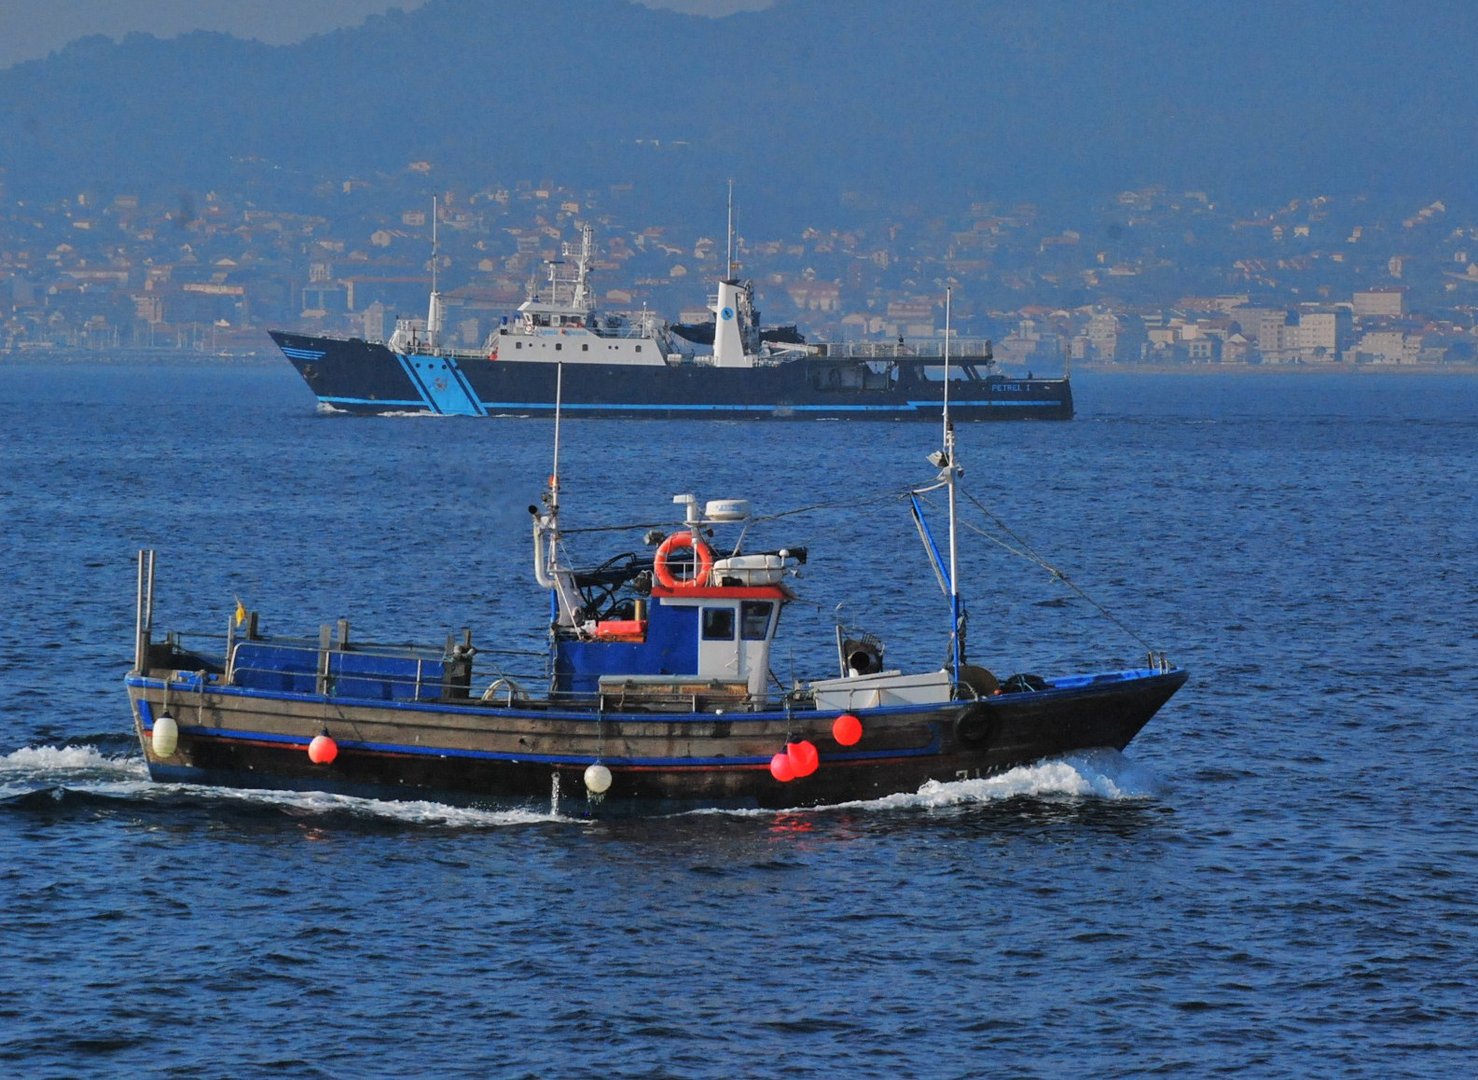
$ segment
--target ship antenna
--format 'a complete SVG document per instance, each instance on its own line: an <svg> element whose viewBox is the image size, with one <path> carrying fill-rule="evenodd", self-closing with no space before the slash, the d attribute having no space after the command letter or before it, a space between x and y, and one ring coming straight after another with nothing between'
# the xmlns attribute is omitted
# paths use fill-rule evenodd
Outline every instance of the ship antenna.
<svg viewBox="0 0 1478 1080"><path fill-rule="evenodd" d="M734 183L731 178L728 183L727 218L727 243L725 277L731 280L734 276L734 244L733 221L733 191Z"/></svg>
<svg viewBox="0 0 1478 1080"><path fill-rule="evenodd" d="M432 245L431 270L432 286L429 301L426 328L426 348L434 350L438 345L442 319L441 300L438 290L438 273L439 251L437 227L438 209L438 198L433 194Z"/></svg>

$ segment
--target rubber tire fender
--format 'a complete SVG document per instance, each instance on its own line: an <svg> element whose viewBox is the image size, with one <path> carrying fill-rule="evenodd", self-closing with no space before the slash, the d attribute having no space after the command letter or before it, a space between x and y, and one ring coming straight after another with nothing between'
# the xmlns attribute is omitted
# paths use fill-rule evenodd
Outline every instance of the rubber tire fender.
<svg viewBox="0 0 1478 1080"><path fill-rule="evenodd" d="M996 734L997 722L988 708L978 704L966 708L957 718L954 723L954 733L956 741L963 746L978 748L991 742Z"/></svg>

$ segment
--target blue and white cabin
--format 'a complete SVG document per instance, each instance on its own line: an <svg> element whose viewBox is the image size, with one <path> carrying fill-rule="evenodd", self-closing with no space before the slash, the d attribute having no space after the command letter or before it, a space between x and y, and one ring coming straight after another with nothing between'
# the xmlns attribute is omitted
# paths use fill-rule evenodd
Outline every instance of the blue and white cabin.
<svg viewBox="0 0 1478 1080"><path fill-rule="evenodd" d="M710 544L718 525L745 524L750 512L744 500L711 500L699 515L695 497L686 494L673 500L687 506L685 530L662 538L650 563L638 558L616 568L582 574L545 561L557 528L555 513L535 516L541 583L550 586L554 599L552 694L569 699L600 699L601 706L615 709L705 711L763 708L769 702L770 657L783 606L795 596L782 581L791 564L803 561L804 551L742 554L743 532L728 553L719 557Z"/></svg>

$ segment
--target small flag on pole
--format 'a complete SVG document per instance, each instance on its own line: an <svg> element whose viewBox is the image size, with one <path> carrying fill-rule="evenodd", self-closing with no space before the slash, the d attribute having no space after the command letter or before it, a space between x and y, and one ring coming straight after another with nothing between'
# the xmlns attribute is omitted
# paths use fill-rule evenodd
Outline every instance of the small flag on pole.
<svg viewBox="0 0 1478 1080"><path fill-rule="evenodd" d="M246 619L248 613L239 597L236 598L235 619L235 625L240 626Z"/></svg>

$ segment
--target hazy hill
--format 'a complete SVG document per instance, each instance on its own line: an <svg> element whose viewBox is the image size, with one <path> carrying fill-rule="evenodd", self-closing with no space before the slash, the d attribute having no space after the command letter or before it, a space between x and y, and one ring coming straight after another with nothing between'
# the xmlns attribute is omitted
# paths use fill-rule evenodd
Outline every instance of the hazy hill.
<svg viewBox="0 0 1478 1080"><path fill-rule="evenodd" d="M228 185L245 170L271 174L286 192L309 179L401 171L412 160L431 160L438 181L466 184L549 178L592 189L628 180L670 206L711 205L721 179L734 176L753 199L801 207L833 204L844 189L886 199L1029 198L1048 203L1153 182L1257 199L1362 191L1408 199L1474 200L1478 181L1466 157L1478 134L1478 81L1471 77L1471 43L1478 40L1478 4L1368 0L1145 0L1115 5L1096 0L787 0L771 10L714 20L643 8L622 0L432 0L424 8L279 48L202 32L167 41L136 34L117 44L98 37L0 73L0 160L11 197L48 197L83 190L156 192Z"/></svg>

